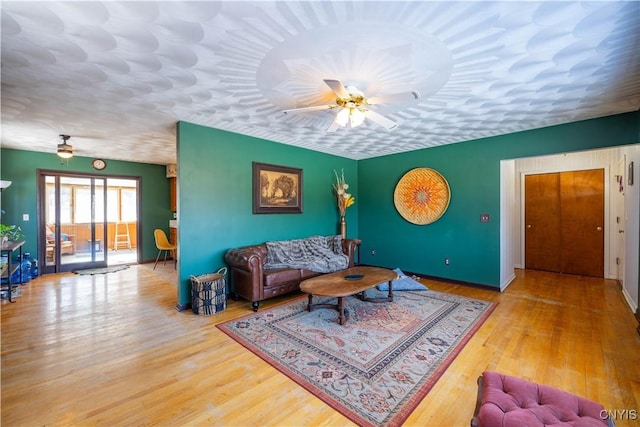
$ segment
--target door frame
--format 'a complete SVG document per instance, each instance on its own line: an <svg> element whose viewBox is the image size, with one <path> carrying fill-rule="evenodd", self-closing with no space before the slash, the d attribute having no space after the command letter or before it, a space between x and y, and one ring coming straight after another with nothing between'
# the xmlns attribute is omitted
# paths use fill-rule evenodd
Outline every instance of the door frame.
<svg viewBox="0 0 640 427"><path fill-rule="evenodd" d="M141 195L141 176L106 174L100 174L44 169L36 169L36 175L37 215L38 235L37 244L38 248L37 252L41 260L46 260L46 245L43 245L41 240L45 233L46 221L46 208L45 204L46 200L46 186L43 182L43 176L50 175L83 178L94 178L104 180L105 184L104 220L104 236L107 236L108 226L106 193L109 179L122 179L131 180L136 182L136 209L137 221L136 238L137 242L136 251L136 262L140 264L142 257L142 250L143 244L142 240ZM41 270L44 274L71 271L75 269L102 266L106 267L108 262L107 243L105 240L104 245L105 256L103 262L77 263L61 264L57 262L52 266L47 267L45 262L42 263ZM60 254L57 250L55 254ZM59 209L58 205L55 209Z"/></svg>
<svg viewBox="0 0 640 427"><path fill-rule="evenodd" d="M626 211L624 193L627 189L626 170L627 161L626 156L624 154L618 163L616 173L614 176L620 188L612 190L612 194L615 194L614 207L614 211L617 236L616 261L617 280L620 282L622 288L625 289L625 259L626 235L625 237L626 221L625 215Z"/></svg>
<svg viewBox="0 0 640 427"><path fill-rule="evenodd" d="M526 237L525 210L525 203L526 199L525 188L525 176L552 173L571 172L585 170L604 169L604 247L603 278L609 278L611 244L610 240L613 227L611 223L611 209L612 209L610 197L610 165L603 165L599 167L593 167L579 168L573 167L549 169L542 171L529 170L520 172L520 222L521 226L519 231L520 235L521 256L520 263L524 269L525 263Z"/></svg>

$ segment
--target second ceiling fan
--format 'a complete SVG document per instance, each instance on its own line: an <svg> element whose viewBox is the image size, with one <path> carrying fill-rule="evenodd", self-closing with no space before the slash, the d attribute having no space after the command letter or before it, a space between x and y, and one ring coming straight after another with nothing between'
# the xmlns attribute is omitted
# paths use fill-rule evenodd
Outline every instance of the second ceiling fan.
<svg viewBox="0 0 640 427"><path fill-rule="evenodd" d="M323 80L331 89L337 97L334 104L330 104L298 108L294 109L284 110L284 114L290 114L335 109L339 110L330 126L327 128L327 132L335 132L340 126L345 127L348 123L352 127L360 126L366 118L379 125L389 130L395 129L399 124L368 108L376 104L395 103L406 103L415 101L420 98L420 94L416 91L378 96L370 98L366 98L362 92L353 86L344 86L339 80L325 79Z"/></svg>

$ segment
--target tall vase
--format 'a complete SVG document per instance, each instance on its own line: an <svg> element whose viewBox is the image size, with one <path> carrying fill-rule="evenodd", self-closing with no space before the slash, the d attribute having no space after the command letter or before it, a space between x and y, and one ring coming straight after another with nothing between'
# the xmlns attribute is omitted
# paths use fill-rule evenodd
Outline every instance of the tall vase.
<svg viewBox="0 0 640 427"><path fill-rule="evenodd" d="M343 239L346 239L346 235L347 225L345 219L345 215L341 216L340 225L340 234L341 234Z"/></svg>

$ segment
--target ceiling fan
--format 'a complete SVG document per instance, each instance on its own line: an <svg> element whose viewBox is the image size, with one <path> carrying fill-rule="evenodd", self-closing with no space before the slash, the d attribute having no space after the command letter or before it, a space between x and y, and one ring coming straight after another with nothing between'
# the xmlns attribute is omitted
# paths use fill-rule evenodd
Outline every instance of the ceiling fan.
<svg viewBox="0 0 640 427"><path fill-rule="evenodd" d="M59 137L64 141L60 144L58 144L57 151L58 156L64 159L72 158L73 154L73 147L69 144L66 142L70 139L69 135L60 134Z"/></svg>
<svg viewBox="0 0 640 427"><path fill-rule="evenodd" d="M344 127L348 124L352 127L360 126L366 118L379 125L389 130L397 128L399 124L368 108L374 105L388 103L403 103L412 102L420 98L420 94L415 91L385 95L369 98L364 97L363 92L352 86L344 86L339 80L325 79L323 80L335 94L337 97L334 104L321 105L284 110L284 114L292 114L305 112L326 110L339 109L331 125L327 128L327 132L335 132L339 126Z"/></svg>

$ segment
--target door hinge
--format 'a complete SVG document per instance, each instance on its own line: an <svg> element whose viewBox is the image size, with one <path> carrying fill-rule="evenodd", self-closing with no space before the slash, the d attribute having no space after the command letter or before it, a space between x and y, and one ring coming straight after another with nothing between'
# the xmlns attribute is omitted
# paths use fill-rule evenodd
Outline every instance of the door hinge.
<svg viewBox="0 0 640 427"><path fill-rule="evenodd" d="M616 261L616 265L619 265L620 264L620 260L617 256Z"/></svg>

